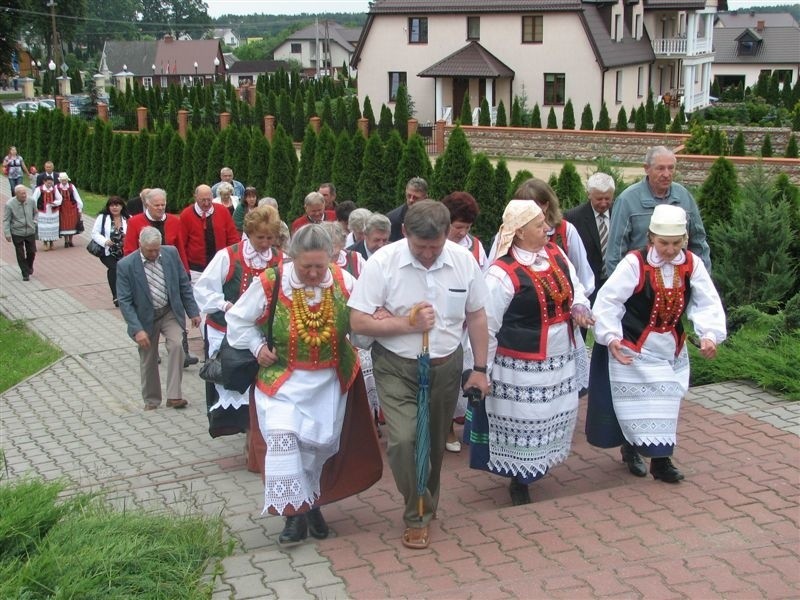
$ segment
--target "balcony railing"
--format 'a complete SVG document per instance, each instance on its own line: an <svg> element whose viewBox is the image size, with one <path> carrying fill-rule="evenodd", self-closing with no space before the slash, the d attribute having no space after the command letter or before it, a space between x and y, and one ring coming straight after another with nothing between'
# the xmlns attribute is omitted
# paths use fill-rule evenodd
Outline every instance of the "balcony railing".
<svg viewBox="0 0 800 600"><path fill-rule="evenodd" d="M678 56L697 55L710 53L712 49L712 45L710 41L704 38L699 38L695 40L690 55L688 48L689 46L687 38L657 38L652 40L652 45L654 53L658 56Z"/></svg>

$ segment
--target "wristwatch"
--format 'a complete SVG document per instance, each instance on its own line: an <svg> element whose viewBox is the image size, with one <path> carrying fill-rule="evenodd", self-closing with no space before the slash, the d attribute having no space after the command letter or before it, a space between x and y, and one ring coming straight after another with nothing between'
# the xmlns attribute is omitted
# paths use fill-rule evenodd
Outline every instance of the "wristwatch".
<svg viewBox="0 0 800 600"><path fill-rule="evenodd" d="M485 374L487 373L487 366L482 366L474 365L472 370L476 372L482 373Z"/></svg>

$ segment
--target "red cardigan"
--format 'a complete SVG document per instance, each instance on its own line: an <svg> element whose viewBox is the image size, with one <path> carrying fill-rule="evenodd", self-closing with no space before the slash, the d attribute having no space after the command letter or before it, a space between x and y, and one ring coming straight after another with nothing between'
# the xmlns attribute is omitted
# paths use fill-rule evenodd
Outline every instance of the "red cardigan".
<svg viewBox="0 0 800 600"><path fill-rule="evenodd" d="M164 244L173 246L177 249L184 267L188 273L189 270L188 261L185 252L183 236L180 220L176 215L167 214L164 223ZM123 251L124 255L128 255L138 250L139 246L138 238L141 230L152 224L144 212L131 217L128 221L126 234L124 240Z"/></svg>
<svg viewBox="0 0 800 600"><path fill-rule="evenodd" d="M195 210L195 204L192 203L181 211L180 219L186 256L191 269L202 271L207 265L205 235L203 228L203 219ZM215 203L211 219L214 232L216 252L240 241L241 237L235 226L233 219L228 209L219 203Z"/></svg>
<svg viewBox="0 0 800 600"><path fill-rule="evenodd" d="M290 231L293 235L300 227L310 224L311 222L307 215L304 214L293 221ZM323 221L326 222L336 222L336 216L335 211L331 210L326 210L324 214Z"/></svg>

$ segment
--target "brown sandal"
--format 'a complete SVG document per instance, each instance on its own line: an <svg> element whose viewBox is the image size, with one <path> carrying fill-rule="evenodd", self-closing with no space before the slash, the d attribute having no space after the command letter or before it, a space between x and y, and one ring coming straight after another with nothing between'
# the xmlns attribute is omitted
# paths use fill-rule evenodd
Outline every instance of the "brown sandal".
<svg viewBox="0 0 800 600"><path fill-rule="evenodd" d="M419 528L406 528L401 539L403 545L408 548L413 549L424 549L428 547L430 542L429 530L427 526Z"/></svg>

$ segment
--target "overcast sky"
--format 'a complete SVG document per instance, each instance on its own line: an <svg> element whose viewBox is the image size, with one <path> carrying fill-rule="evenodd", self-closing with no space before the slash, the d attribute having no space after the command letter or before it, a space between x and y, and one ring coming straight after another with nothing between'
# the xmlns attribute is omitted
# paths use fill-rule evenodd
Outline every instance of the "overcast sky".
<svg viewBox="0 0 800 600"><path fill-rule="evenodd" d="M207 0L209 17L217 17L223 14L291 14L325 12L350 12L355 13L368 11L368 0L362 0L230 0Z"/></svg>
<svg viewBox="0 0 800 600"><path fill-rule="evenodd" d="M291 14L325 12L368 12L368 0L206 0L208 7L208 12L211 17L217 17L223 14L233 14L244 15L257 13L270 14ZM732 9L754 6L783 5L792 4L792 0L729 0L728 5Z"/></svg>

